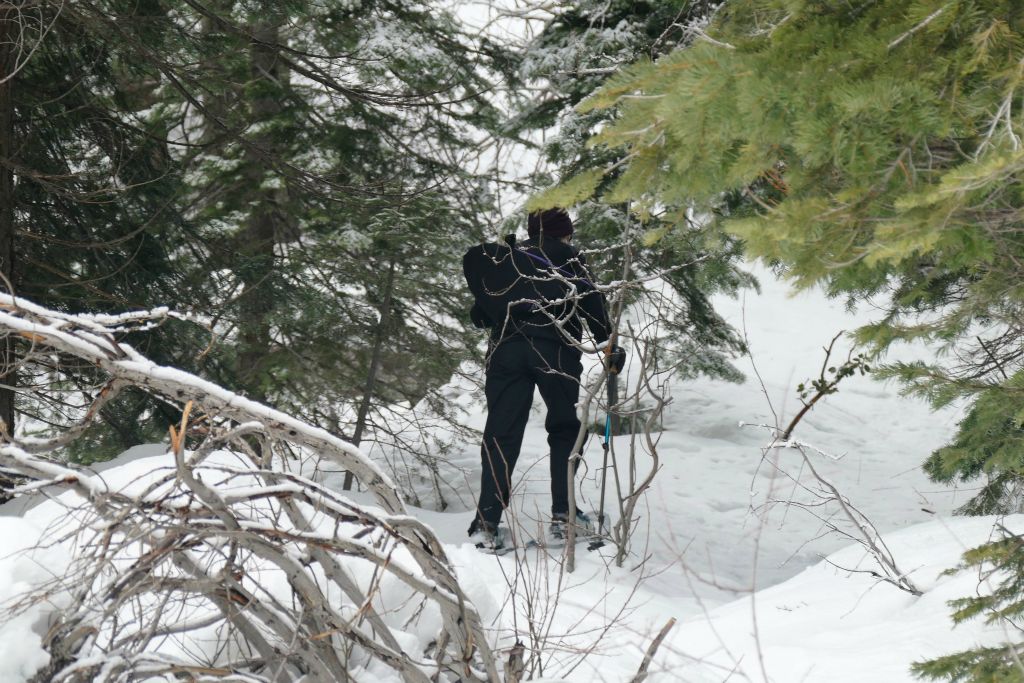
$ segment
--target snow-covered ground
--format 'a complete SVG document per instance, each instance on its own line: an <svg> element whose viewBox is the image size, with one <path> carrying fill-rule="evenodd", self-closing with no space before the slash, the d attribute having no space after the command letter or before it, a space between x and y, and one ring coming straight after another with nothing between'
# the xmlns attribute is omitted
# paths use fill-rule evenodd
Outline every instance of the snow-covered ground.
<svg viewBox="0 0 1024 683"><path fill-rule="evenodd" d="M443 539L465 589L489 625L495 645L508 649L518 638L526 644L535 680L630 681L654 635L671 619L677 619L650 666L650 681L884 681L910 681L910 662L1006 638L999 628L972 623L953 630L946 601L976 592L976 575L943 576L963 551L990 537L993 519L952 517L950 513L972 492L944 490L928 482L919 469L924 457L950 437L958 416L954 410L939 413L867 378L852 378L812 411L799 427L797 437L841 458L814 457L814 466L862 510L884 535L898 564L924 592L919 598L854 570L872 568L862 548L824 530L822 522L804 510L765 502L801 497L795 481L807 481L797 452L788 449L761 456L767 432L740 423L787 422L797 405L795 385L819 372L823 348L837 332L869 319L869 312L850 315L841 305L812 293L790 298L784 285L759 271L764 291L740 301L720 300L718 306L736 326L745 327L767 397L745 359L737 364L750 378L742 385L704 380L674 384L659 446L662 467L638 512L642 529L623 568L614 566L612 547L579 551L576 571L568 574L559 551L533 549L500 557L481 554L465 542L479 470L476 443L458 444L443 475L452 512L415 510ZM53 503L31 508L8 506L1 521L9 552L0 559L0 600L9 601L48 573L59 574L67 559L59 545L29 556L16 552L34 543L56 514ZM48 606L35 604L0 623L0 683L26 680L47 658L38 645ZM538 402L517 468L515 519L528 527L544 521L549 504L542 408ZM130 450L103 476L130 483L160 463L160 446ZM581 496L584 508L595 508L601 449L596 438L588 446ZM452 385L478 428L484 419L478 398L462 385ZM624 452L628 437L618 437L617 452ZM1024 517L1006 521L1024 530Z"/></svg>
<svg viewBox="0 0 1024 683"><path fill-rule="evenodd" d="M753 424L787 424L799 406L795 386L819 373L825 348L835 335L870 320L870 311L848 312L842 304L812 291L795 296L766 270L756 270L763 292L748 292L742 300L722 298L715 305L736 328L745 330L763 390L749 358L735 363L748 377L743 385L705 379L674 383L659 446L662 467L646 500L645 520L654 520L647 551L663 566L681 558L689 569L724 585L747 591L753 585L756 547L757 586L777 584L847 543L841 538L821 534L821 521L800 510L778 506L768 514L752 514L770 498L789 499L802 466L798 452L780 451L761 461L769 433ZM972 491L945 489L928 481L919 468L925 457L950 438L960 414L953 408L935 413L921 401L900 396L897 386L882 384L867 377L855 376L843 381L837 394L824 398L802 421L793 436L839 458L816 457L814 466L846 495L883 531L892 531L950 513L972 495ZM533 520L549 506L543 406L538 396L517 469L519 515ZM466 444L452 456L451 490L463 489L462 505L473 506L467 484L475 488L479 474L478 444ZM588 443L582 487L583 507L596 508L601 449L597 435ZM469 423L481 429L485 415L478 399L466 394L462 399L470 409ZM464 525L437 520L439 532L452 542L458 542ZM833 357L845 358L850 343L839 340ZM617 451L625 451L629 437L617 437Z"/></svg>
<svg viewBox="0 0 1024 683"><path fill-rule="evenodd" d="M839 458L815 456L814 465L885 534L898 563L927 593L918 599L868 575L839 570L871 567L870 559L848 539L826 532L821 520L801 508L765 502L801 498L795 480L808 481L798 452L783 449L761 457L768 432L742 423L786 424L799 407L795 386L819 373L827 344L837 333L871 320L871 309L852 312L814 292L794 296L767 271L757 270L763 293L748 292L743 300L720 299L715 304L732 323L746 332L764 392L748 358L736 363L749 377L742 385L704 379L674 384L659 446L662 468L639 511L642 530L631 557L622 569L613 566L611 548L581 553L575 574L562 576L558 555L490 558L462 544L454 553L479 605L490 615L505 647L513 644L515 632L529 645L531 606L523 588L532 585L548 637L545 676L575 680L628 680L635 672L651 639L670 616L680 620L659 649L651 680L854 681L910 681L910 662L1003 637L976 624L953 631L946 600L975 592L972 577L938 578L966 549L987 539L993 520L951 518L951 513L973 493L935 486L919 470L924 458L953 434L959 414L954 408L936 413L922 402L900 396L897 388L858 375L843 382L838 393L824 399L801 423L795 436ZM516 519L531 528L544 518L549 505L543 407L538 398L517 469ZM423 513L446 542L463 544L471 513ZM586 451L587 475L581 485L585 508L596 509L601 449L595 437ZM477 446L470 443L455 460L464 470L457 475L475 487ZM610 629L594 652L582 659L576 649L590 647L603 627ZM467 397L473 426L482 427L483 411ZM849 346L841 340L835 348L844 359ZM838 512L831 506L817 512L829 518ZM624 452L628 437L618 437L617 451ZM922 351L908 348L899 352L909 357Z"/></svg>

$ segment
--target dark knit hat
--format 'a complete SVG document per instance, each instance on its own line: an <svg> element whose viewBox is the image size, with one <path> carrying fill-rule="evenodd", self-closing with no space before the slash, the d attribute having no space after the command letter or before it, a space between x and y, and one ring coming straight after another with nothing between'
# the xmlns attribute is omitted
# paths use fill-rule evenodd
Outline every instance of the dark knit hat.
<svg viewBox="0 0 1024 683"><path fill-rule="evenodd" d="M542 232L545 237L559 238L573 234L574 230L571 218L565 210L560 208L555 208L533 213L528 216L528 233L531 238L537 238Z"/></svg>

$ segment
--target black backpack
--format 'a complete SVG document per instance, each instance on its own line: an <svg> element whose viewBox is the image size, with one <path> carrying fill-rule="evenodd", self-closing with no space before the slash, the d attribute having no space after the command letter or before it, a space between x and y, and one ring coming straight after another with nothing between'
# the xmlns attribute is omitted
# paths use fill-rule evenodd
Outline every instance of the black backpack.
<svg viewBox="0 0 1024 683"><path fill-rule="evenodd" d="M559 278L553 265L544 257L517 246L513 235L509 235L503 243L487 243L471 247L463 256L463 269L466 281L476 301L470 314L476 327L494 327L494 332L502 336L518 332L533 333L546 332L546 337L554 332L552 318L559 319L565 314L566 306L564 302L568 289L564 281Z"/></svg>

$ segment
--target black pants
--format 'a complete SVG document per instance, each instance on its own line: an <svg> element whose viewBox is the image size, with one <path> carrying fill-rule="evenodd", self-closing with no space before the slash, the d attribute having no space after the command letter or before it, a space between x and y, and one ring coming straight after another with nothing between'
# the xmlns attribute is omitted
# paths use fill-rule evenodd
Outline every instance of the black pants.
<svg viewBox="0 0 1024 683"><path fill-rule="evenodd" d="M550 470L553 513L568 513L568 460L580 428L576 412L582 368L580 352L555 340L515 337L500 343L490 354L486 372L485 391L488 411L481 451L483 473L477 518L496 525L509 502L512 473L518 458L533 399L534 387L539 389L547 409L545 424L550 452Z"/></svg>

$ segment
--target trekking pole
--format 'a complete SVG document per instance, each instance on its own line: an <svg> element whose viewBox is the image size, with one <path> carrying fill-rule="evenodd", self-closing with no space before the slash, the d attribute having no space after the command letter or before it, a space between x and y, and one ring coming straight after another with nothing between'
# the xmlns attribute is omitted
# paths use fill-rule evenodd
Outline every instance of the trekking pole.
<svg viewBox="0 0 1024 683"><path fill-rule="evenodd" d="M605 507L608 461L610 449L612 432L612 410L618 400L617 371L611 364L610 359L612 344L610 339L606 350L607 378L607 398L608 402L603 447L603 454L602 477L599 500L598 523L597 529L599 534L605 534ZM600 541L600 545L592 544L592 548L600 547L604 544Z"/></svg>
<svg viewBox="0 0 1024 683"><path fill-rule="evenodd" d="M598 516L598 534L604 534L607 475L612 433L618 427L614 423L614 408L618 402L618 373L612 363L612 354L617 338L617 331L625 301L625 292L621 290L615 301L611 317L611 332L605 350L605 360L607 376L607 407L603 453L602 475ZM625 207L627 218L624 234L624 249L622 273L622 282L627 282L632 264L632 252L629 246L631 227L628 219L630 207L628 202ZM588 547L592 550L604 546L603 541L599 538Z"/></svg>

